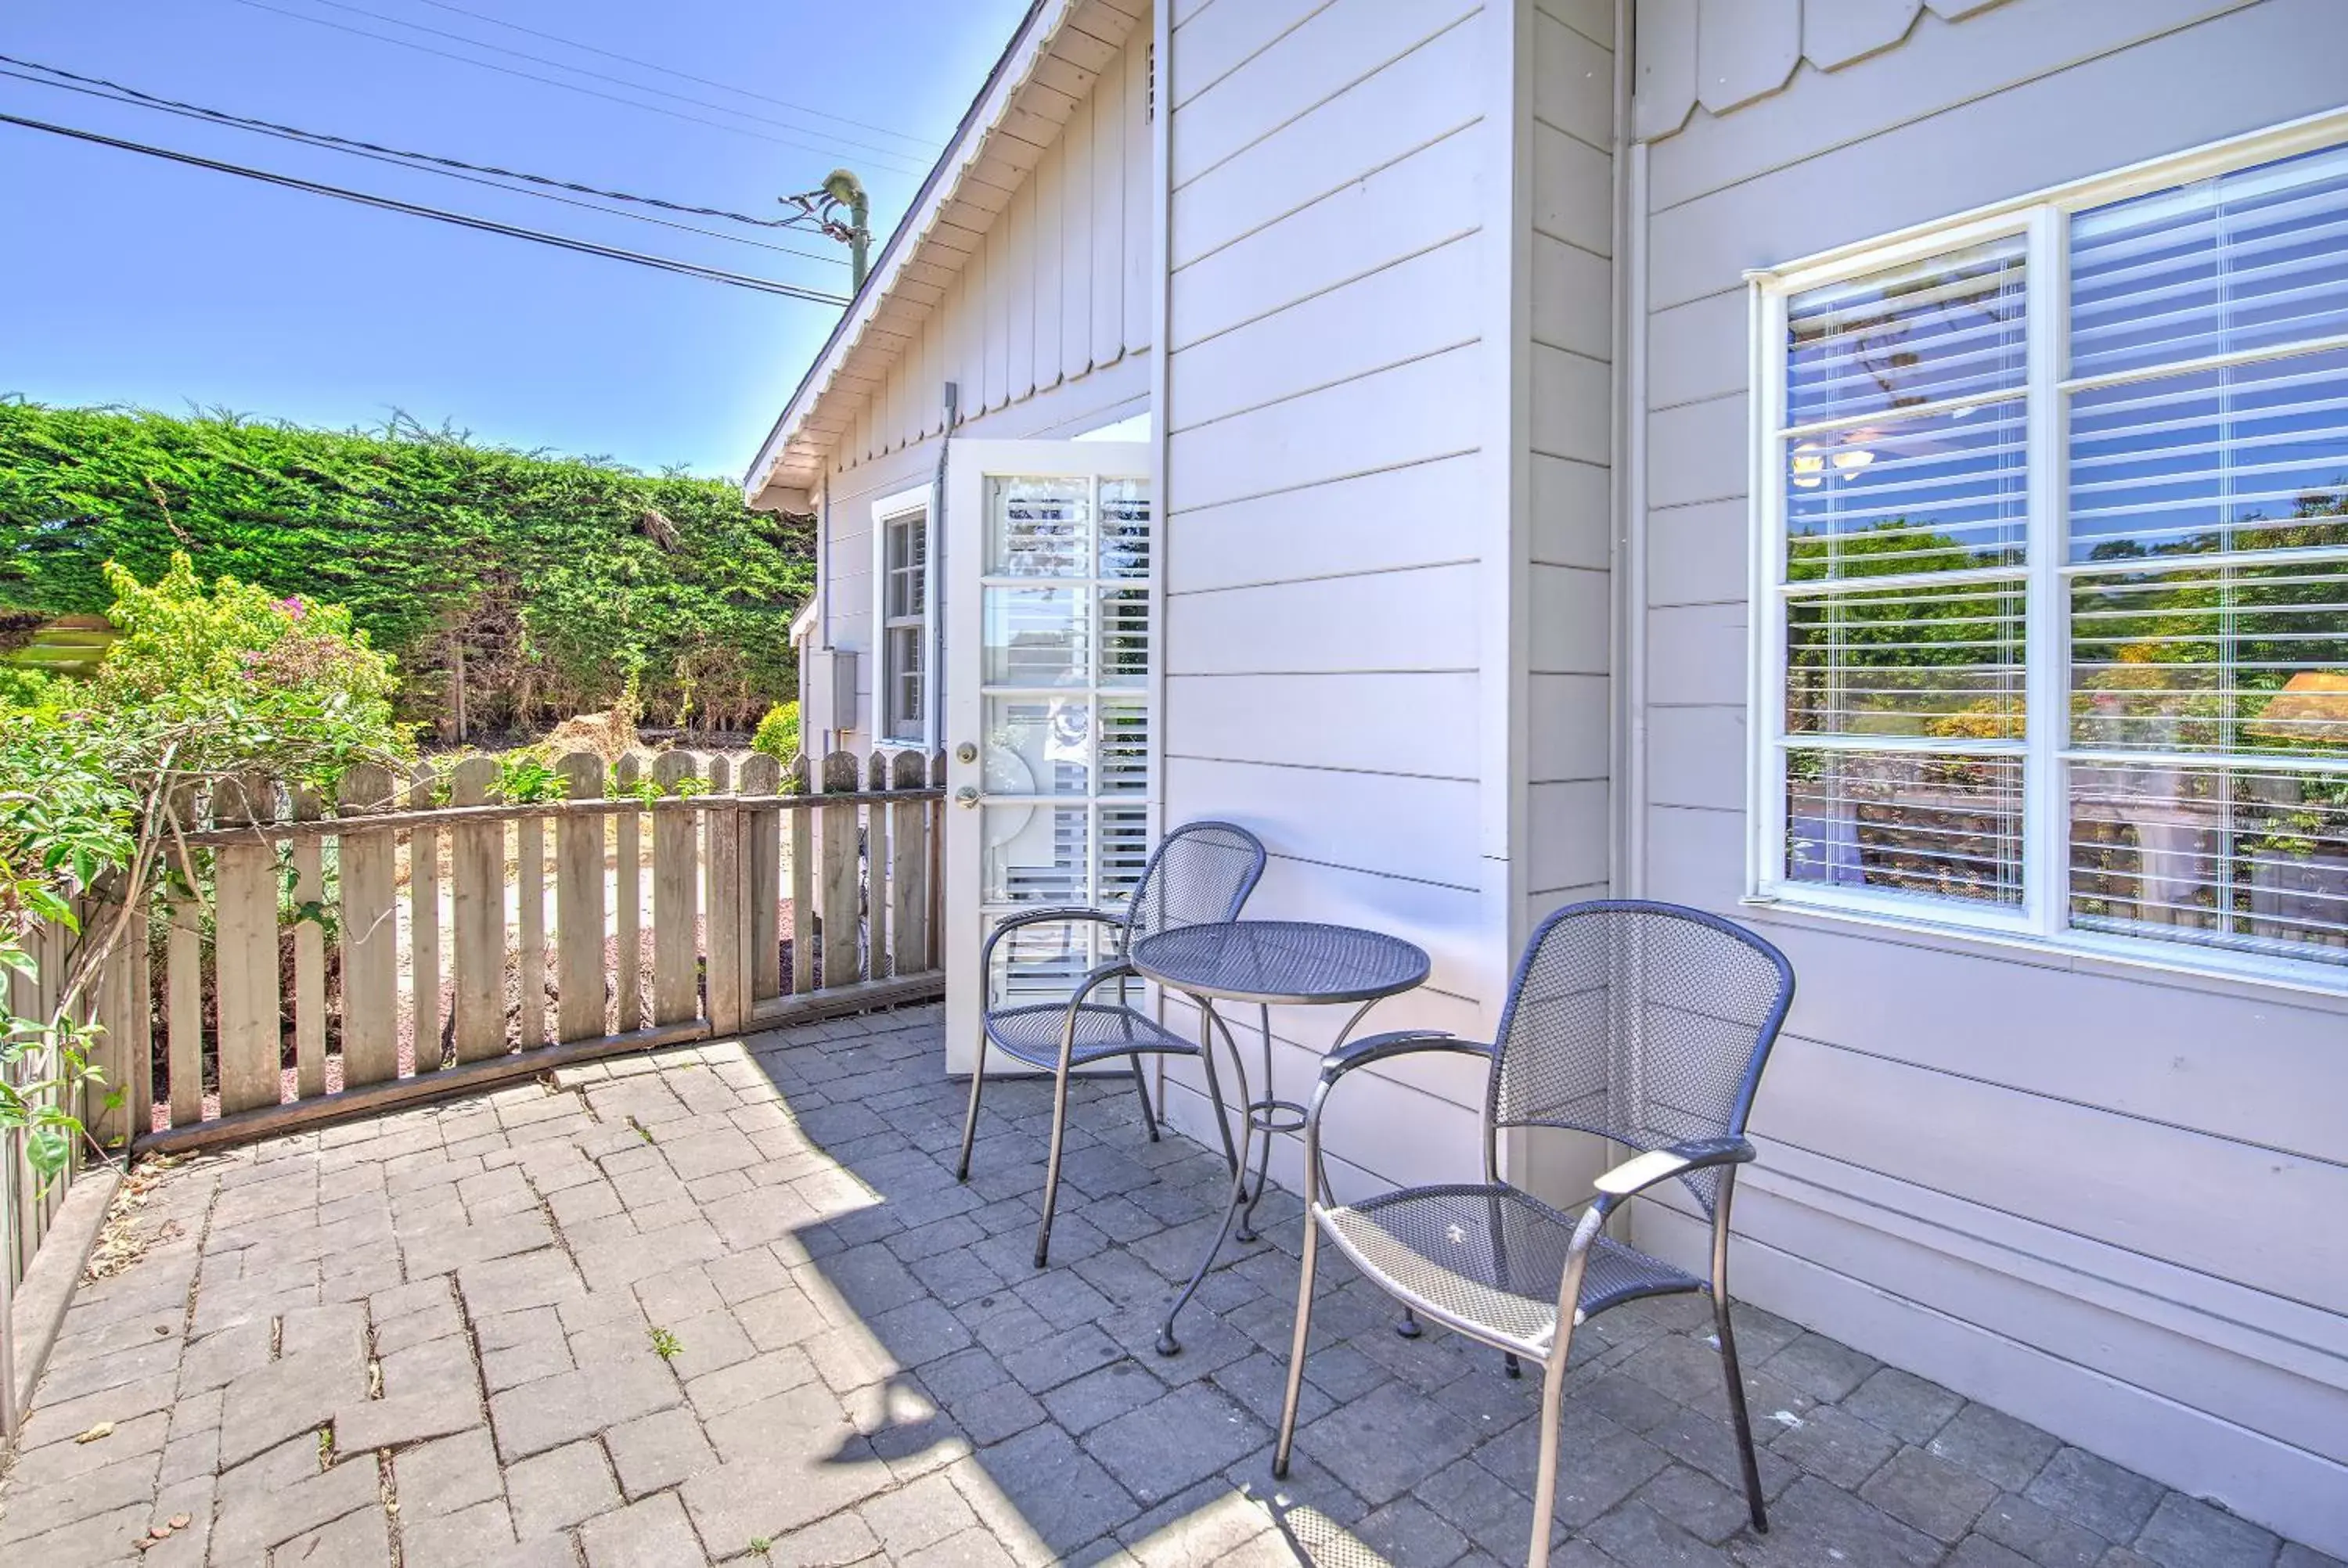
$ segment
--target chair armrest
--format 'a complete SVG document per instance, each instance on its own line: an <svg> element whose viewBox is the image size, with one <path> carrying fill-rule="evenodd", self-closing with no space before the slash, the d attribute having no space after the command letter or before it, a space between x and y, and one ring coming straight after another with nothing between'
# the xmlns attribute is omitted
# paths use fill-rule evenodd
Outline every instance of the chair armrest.
<svg viewBox="0 0 2348 1568"><path fill-rule="evenodd" d="M1603 1173L1593 1184L1602 1204L1611 1209L1622 1201L1656 1184L1696 1170L1747 1163L1756 1158L1756 1149L1744 1137L1723 1137L1691 1141L1642 1153Z"/></svg>
<svg viewBox="0 0 2348 1568"><path fill-rule="evenodd" d="M1437 1050L1490 1058L1493 1047L1486 1043L1457 1038L1444 1031L1421 1030L1391 1031L1354 1040L1324 1055L1321 1068L1321 1081L1329 1084L1344 1074L1358 1067L1407 1054Z"/></svg>

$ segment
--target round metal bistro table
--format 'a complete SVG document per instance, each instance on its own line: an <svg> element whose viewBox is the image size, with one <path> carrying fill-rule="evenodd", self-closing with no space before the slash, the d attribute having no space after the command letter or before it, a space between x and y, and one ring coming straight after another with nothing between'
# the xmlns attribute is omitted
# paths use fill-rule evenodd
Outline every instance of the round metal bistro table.
<svg viewBox="0 0 2348 1568"><path fill-rule="evenodd" d="M1419 986L1429 975L1430 958L1416 944L1373 931L1332 924L1274 920L1242 920L1179 926L1137 940L1128 956L1134 969L1162 987L1189 996L1200 1009L1200 1054L1211 1051L1214 1031L1220 1030L1235 1066L1239 1065L1238 1046L1215 1009L1218 1002L1254 1003L1258 1008L1263 1066L1262 1093L1243 1106L1241 1140L1232 1171L1232 1192L1221 1225L1164 1321L1157 1348L1162 1355L1177 1354L1176 1317L1199 1288L1237 1223L1241 1242L1257 1240L1251 1220L1265 1189L1272 1134L1302 1130L1307 1107L1275 1095L1272 1067L1271 1005L1355 1005L1331 1050L1344 1043L1363 1017L1380 1000ZM1261 1133L1252 1193L1247 1186L1248 1141ZM1215 1110L1220 1119L1225 1112L1217 1093ZM1248 1093L1242 1067L1241 1093Z"/></svg>

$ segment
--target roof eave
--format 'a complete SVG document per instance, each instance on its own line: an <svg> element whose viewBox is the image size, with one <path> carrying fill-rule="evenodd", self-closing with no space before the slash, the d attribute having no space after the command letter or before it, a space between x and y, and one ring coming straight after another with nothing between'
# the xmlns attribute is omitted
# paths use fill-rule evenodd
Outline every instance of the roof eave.
<svg viewBox="0 0 2348 1568"><path fill-rule="evenodd" d="M764 509L804 509L804 490L789 492L803 498L798 508L767 495L773 470L801 421L829 384L864 329L892 293L918 244L943 208L953 199L958 180L949 177L967 166L980 141L1000 123L1034 65L1038 50L1073 7L1076 0L1034 0L903 217L772 427L741 483L746 504Z"/></svg>

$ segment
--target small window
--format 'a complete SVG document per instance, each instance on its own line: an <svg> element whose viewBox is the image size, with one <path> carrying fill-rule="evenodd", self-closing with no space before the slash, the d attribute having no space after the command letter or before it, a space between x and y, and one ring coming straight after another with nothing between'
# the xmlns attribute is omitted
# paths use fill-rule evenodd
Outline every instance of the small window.
<svg viewBox="0 0 2348 1568"><path fill-rule="evenodd" d="M1764 587L1756 644L1756 893L1789 903L1979 927L2107 951L2348 980L2348 147L2269 159L2170 189L2087 185L1953 231L1937 251L1929 236L1761 288L1772 372L1760 395Z"/></svg>
<svg viewBox="0 0 2348 1568"><path fill-rule="evenodd" d="M928 728L927 683L930 653L928 510L925 495L915 508L886 511L877 520L878 612L875 700L879 739L894 743L926 746Z"/></svg>

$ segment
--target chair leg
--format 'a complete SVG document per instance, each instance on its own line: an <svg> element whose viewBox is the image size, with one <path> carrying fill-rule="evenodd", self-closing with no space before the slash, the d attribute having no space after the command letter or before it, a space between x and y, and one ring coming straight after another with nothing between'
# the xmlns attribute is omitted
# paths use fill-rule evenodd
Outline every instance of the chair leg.
<svg viewBox="0 0 2348 1568"><path fill-rule="evenodd" d="M1545 1364L1540 1416L1541 1428L1532 1528L1527 1560L1528 1568L1545 1568L1549 1561L1556 1497L1556 1472L1561 1435L1560 1425L1563 1379L1570 1358L1572 1324L1561 1324L1557 1342Z"/></svg>
<svg viewBox="0 0 2348 1568"><path fill-rule="evenodd" d="M1519 1358L1512 1353L1505 1353L1504 1358L1504 1374L1510 1378L1521 1378L1522 1373Z"/></svg>
<svg viewBox="0 0 2348 1568"><path fill-rule="evenodd" d="M1160 1132L1158 1121L1153 1112L1141 1057L1137 1055L1129 1059L1136 1091L1149 1139L1154 1143L1160 1142Z"/></svg>
<svg viewBox="0 0 2348 1568"><path fill-rule="evenodd" d="M1319 1228L1311 1201L1307 1201L1300 1269L1300 1283L1282 1414L1279 1424L1272 1471L1275 1478L1285 1478L1288 1473L1303 1378L1303 1364L1306 1355L1316 1271Z"/></svg>
<svg viewBox="0 0 2348 1568"><path fill-rule="evenodd" d="M1416 1339L1421 1337L1422 1330L1412 1309L1405 1306L1400 1317L1395 1326L1395 1331L1400 1337L1406 1339Z"/></svg>
<svg viewBox="0 0 2348 1568"><path fill-rule="evenodd" d="M1064 1061L1056 1074L1055 1102L1045 1181L1034 1264L1040 1270L1047 1266L1049 1239L1054 1218L1066 1128L1070 1080L1069 1065Z"/></svg>
<svg viewBox="0 0 2348 1568"><path fill-rule="evenodd" d="M1716 1333L1731 1414L1737 1442L1751 1522L1756 1532L1766 1533L1768 1526L1738 1357L1734 1337L1727 1283L1729 1225L1735 1174L1733 1167L1721 1171L1715 1198L1712 1269L1712 1291Z"/></svg>
<svg viewBox="0 0 2348 1568"><path fill-rule="evenodd" d="M983 1035L973 1072L965 1123L957 1171L957 1181L967 1183L983 1089L987 1043Z"/></svg>
<svg viewBox="0 0 2348 1568"><path fill-rule="evenodd" d="M1747 1409L1733 1334L1728 1302L1725 1296L1715 1296L1715 1324L1729 1403L1739 1451L1751 1522L1756 1532L1766 1533L1768 1528Z"/></svg>

